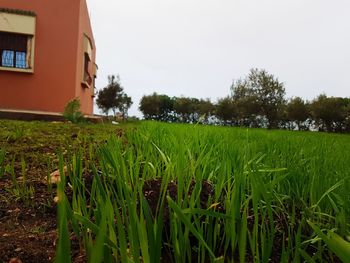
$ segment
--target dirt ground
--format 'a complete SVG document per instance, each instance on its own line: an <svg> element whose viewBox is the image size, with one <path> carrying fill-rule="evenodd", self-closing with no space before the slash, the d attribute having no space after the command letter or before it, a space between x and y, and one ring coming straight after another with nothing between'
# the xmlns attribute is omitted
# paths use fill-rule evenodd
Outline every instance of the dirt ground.
<svg viewBox="0 0 350 263"><path fill-rule="evenodd" d="M25 122L0 120L0 148L5 154L5 160L3 166L8 166L4 175L0 175L0 263L6 262L21 262L25 263L50 262L54 261L57 240L56 205L54 201L55 189L48 186L47 181L48 174L58 169L58 152L66 158L77 149L83 150L85 161L89 161L90 147L94 148L105 141L112 134L120 135L124 132L119 126L107 125L79 125L59 123L37 122ZM84 250L80 247L75 237L71 236L73 262L86 262ZM12 166L13 173L9 172Z"/></svg>

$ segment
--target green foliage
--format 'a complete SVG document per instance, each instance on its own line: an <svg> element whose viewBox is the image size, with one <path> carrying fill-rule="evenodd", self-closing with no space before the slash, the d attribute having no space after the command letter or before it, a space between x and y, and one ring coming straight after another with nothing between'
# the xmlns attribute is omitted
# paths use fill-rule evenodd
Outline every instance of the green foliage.
<svg viewBox="0 0 350 263"><path fill-rule="evenodd" d="M322 230L314 224L313 223L309 221L308 223L312 228L321 238L330 248L343 262L348 262L350 259L350 243L346 241L338 235L332 231L327 231L327 234L324 234Z"/></svg>
<svg viewBox="0 0 350 263"><path fill-rule="evenodd" d="M13 186L5 189L5 190L11 194L11 198L15 201L21 201L23 202L25 206L32 206L34 201L33 200L33 199L35 195L35 190L33 186L29 183L27 181L27 165L23 157L22 157L20 162L21 168L21 177L19 178L18 179L15 170L15 160L11 160L13 161L5 167L5 172L9 174L11 177L12 182Z"/></svg>
<svg viewBox="0 0 350 263"><path fill-rule="evenodd" d="M208 123L208 121L209 117L215 114L215 105L208 99L202 100L204 99L200 99L197 103L195 107L196 107L196 110L199 116L204 117L203 123Z"/></svg>
<svg viewBox="0 0 350 263"><path fill-rule="evenodd" d="M246 121L250 122L250 123L254 122L255 117L260 114L260 108L259 99L257 95L252 88L248 87L248 81L240 79L234 82L231 86L232 98L232 102L236 109L237 113L237 119L241 124L246 125Z"/></svg>
<svg viewBox="0 0 350 263"><path fill-rule="evenodd" d="M312 101L311 106L311 110L313 117L319 126L320 130L333 131L341 131L344 127L344 123L348 115L347 111L350 104L350 100L348 99L332 97L328 97L324 94L319 96L314 100Z"/></svg>
<svg viewBox="0 0 350 263"><path fill-rule="evenodd" d="M302 258L310 262L336 262L336 255L341 256L338 250L320 244L321 235L314 237L307 220L324 225L343 238L349 233L350 228L348 220L350 214L348 194L349 180L347 176L350 168L349 137L323 134L237 129L144 122L138 129L125 133L128 145L118 138L112 137L98 151L99 164L94 163L88 168L94 176L88 199L82 174L84 169L83 162L78 154L68 161L67 167L72 167L68 175L73 193L71 208L66 208L67 223L78 233L86 250L88 262L160 262L165 258L173 262L245 262L249 259L253 262L268 262L272 260L282 262L301 262ZM148 198L143 189L148 180L160 180L159 199L155 202ZM214 191L204 204L201 198L203 180L210 181ZM176 184L177 196L170 196L169 185Z"/></svg>
<svg viewBox="0 0 350 263"><path fill-rule="evenodd" d="M174 100L171 98L165 95L160 95L156 93L152 93L154 94L147 96L143 96L140 102L139 108L147 120L154 120L169 121L171 120L171 116L170 116L174 109Z"/></svg>
<svg viewBox="0 0 350 263"><path fill-rule="evenodd" d="M296 122L297 125L299 130L303 129L302 124L304 122L309 118L311 117L311 113L310 112L308 103L303 100L303 99L299 97L295 97L295 98L290 99L286 106L286 117L288 121L291 121Z"/></svg>
<svg viewBox="0 0 350 263"><path fill-rule="evenodd" d="M5 150L0 148L0 180L3 177L6 169L5 160L6 154Z"/></svg>
<svg viewBox="0 0 350 263"><path fill-rule="evenodd" d="M78 99L74 99L70 101L69 101L65 107L63 114L63 117L67 120L73 123L81 123L86 121L83 114L80 110L81 104L80 106L80 102Z"/></svg>
<svg viewBox="0 0 350 263"><path fill-rule="evenodd" d="M182 97L178 98L176 98L174 102L174 110L180 115L180 119L181 121L186 123L190 121L190 115L195 112L195 108L196 102L199 100L194 100L190 98Z"/></svg>
<svg viewBox="0 0 350 263"><path fill-rule="evenodd" d="M250 73L245 79L232 84L231 88L233 95L234 101L240 104L245 108L251 108L249 114L260 115L267 117L269 128L277 128L279 119L282 113L281 109L285 102L284 95L285 97L285 89L283 83L279 82L279 80L265 70L251 69ZM251 106L245 106L246 103L250 103Z"/></svg>
<svg viewBox="0 0 350 263"><path fill-rule="evenodd" d="M26 158L10 159L12 163L7 161L11 153L9 149L23 143L6 143L6 134L17 122L25 129L37 129L32 133L36 141L44 138L51 143L58 138L62 141L61 134L71 134L71 129L80 129L77 140L83 149L76 148L63 157L59 154L59 164L62 180L57 189L59 198L58 209L58 235L56 262L71 262L70 238L75 237L86 252L86 262L161 262L166 259L172 262L310 262L337 262L348 257L348 238L350 231L349 171L350 167L350 136L329 134L262 130L143 122L135 129L126 129L121 138L114 136L102 143L116 129L111 125L87 125L88 136L83 136L85 124L78 128L74 125L1 121L2 128L0 136L6 144L7 172L16 190L13 195L20 198L19 194L26 193L22 200L31 199L32 195L28 187ZM146 183L155 180L160 182L159 198L154 202L144 191ZM212 190L207 199L202 200L203 180L210 183ZM92 183L87 184L86 174L93 175ZM65 187L71 195L70 203L64 193ZM96 140L98 147L97 154L92 149ZM49 130L57 131L51 138ZM72 144L71 140L61 144ZM41 130L46 136L39 135Z"/></svg>
<svg viewBox="0 0 350 263"><path fill-rule="evenodd" d="M142 97L139 108L147 120L155 120L169 122L182 122L189 123L187 122L196 123L198 122L207 123L210 116L214 114L215 110L215 106L214 106L209 99L203 100L204 99L199 100L195 98L179 97L181 98L175 97L170 98L166 95L160 95L156 93L151 94L153 95L144 96Z"/></svg>
<svg viewBox="0 0 350 263"><path fill-rule="evenodd" d="M350 98L337 98L321 95L315 99L311 103L305 101L299 97L295 97L287 101L285 97L286 93L284 87L284 83L280 82L275 76L262 69L251 69L249 74L245 78L234 81L231 86L231 95L218 99L217 103L213 104L209 99L205 100L201 99L186 97L173 97L171 98L166 95L159 95L156 93L142 97L139 108L143 114L146 120L155 120L169 122L198 123L208 124L268 128L277 128L295 130L315 130L331 132L350 132Z"/></svg>
<svg viewBox="0 0 350 263"><path fill-rule="evenodd" d="M61 179L58 185L57 191L58 199L58 236L59 234L58 244L56 250L56 254L55 263L70 263L71 261L70 236L68 226L68 220L70 219L68 209L69 211L69 204L64 191L65 187L65 176L64 172L62 156L60 156L60 171Z"/></svg>
<svg viewBox="0 0 350 263"><path fill-rule="evenodd" d="M233 101L231 97L224 97L226 98L219 99L219 100L216 107L216 115L222 120L226 123L232 123L237 116L237 110Z"/></svg>
<svg viewBox="0 0 350 263"><path fill-rule="evenodd" d="M219 98L216 104L211 103L210 99L205 100L201 99L185 97L173 97L171 98L166 95L159 95L156 93L142 97L139 107L146 120L155 120L169 122L198 123L253 127L274 128L306 130L315 130L333 132L350 132L350 98L335 98L321 95L310 103L305 101L299 97L295 97L287 101L285 97L285 93L284 83L280 82L275 76L262 69L251 69L249 74L245 78L234 81L231 86L231 95L223 98Z"/></svg>
<svg viewBox="0 0 350 263"><path fill-rule="evenodd" d="M15 125L12 130L6 137L6 141L10 143L13 143L18 141L26 137L31 135L31 131L29 129L25 129L22 127L18 125Z"/></svg>
<svg viewBox="0 0 350 263"><path fill-rule="evenodd" d="M118 109L121 114L122 114L123 118L126 118L128 109L129 109L133 103L130 96L129 98L125 92L124 94L124 89L121 84L119 76L112 75L108 77L108 85L98 92L96 102L99 108L107 115L111 109L115 116Z"/></svg>

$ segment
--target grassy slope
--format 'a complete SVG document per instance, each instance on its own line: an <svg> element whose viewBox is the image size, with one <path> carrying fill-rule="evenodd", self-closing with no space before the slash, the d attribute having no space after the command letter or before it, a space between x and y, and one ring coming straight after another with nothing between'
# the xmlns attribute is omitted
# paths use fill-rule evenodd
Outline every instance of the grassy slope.
<svg viewBox="0 0 350 263"><path fill-rule="evenodd" d="M274 131L166 124L145 122L136 130L129 130L124 136L112 126L90 125L81 128L65 124L29 123L1 121L0 142L4 144L9 156L24 154L24 159L29 161L29 165L47 163L48 156L61 148L68 150L65 159L73 171L77 165L72 155L81 145L85 148L97 146L113 133L123 137L116 140L110 140L92 159L98 159L101 164L95 167L102 170L104 184L89 198L90 206L86 209L81 207L81 202L87 202L79 193L76 198L81 201L72 204L72 209L87 219L95 221L97 226L107 222L107 228L102 231L119 247L129 251L127 255L112 248L103 252L119 260L127 257L134 259L141 255L145 262L156 262L160 254L166 254L180 262L210 258L210 254L248 262L267 262L269 257L276 262L289 262L293 259L297 262L309 255L315 260L328 262L337 260L327 248L320 242L306 220L310 220L325 229L331 229L345 238L349 233L350 198L348 190L350 186L350 136L300 132ZM146 220L147 226L143 221L147 214L147 207L140 215L137 207L144 182L153 178L161 178L176 181L179 193L171 205L170 245L165 245L152 238L151 228L167 230L158 221ZM209 210L201 210L198 198L202 187L195 187L190 199L187 193L193 181L210 180L216 190L208 204ZM119 222L125 223L114 225L114 215L107 215L107 205L122 211ZM91 236L82 225L85 247L93 247ZM96 260L99 256L96 248L87 251L87 257ZM74 226L77 219L63 213L60 218L66 217ZM73 188L79 189L79 182L72 180ZM57 156L53 156L53 166L58 166ZM198 256L193 259L193 248ZM83 168L92 164L81 163ZM100 200L105 194L110 198ZM43 175L47 167L43 165ZM203 211L218 212L211 214ZM124 230L125 225L130 226Z"/></svg>
<svg viewBox="0 0 350 263"><path fill-rule="evenodd" d="M119 133L124 129L133 125L122 126L110 125L77 125L62 123L38 122L28 122L4 120L0 120L0 254L0 262L8 262L10 258L17 257L24 262L52 262L55 252L55 243L57 238L56 229L56 204L52 201L56 191L47 186L46 182L48 174L59 168L58 152L62 153L65 159L69 159L73 155L80 150L84 153L84 161L86 166L96 148L112 136ZM82 262L79 247L77 244L73 252L76 262ZM3 175L2 170L7 166L8 171ZM3 163L1 153L5 153L5 159ZM13 167L14 176L18 180L14 180L11 173Z"/></svg>

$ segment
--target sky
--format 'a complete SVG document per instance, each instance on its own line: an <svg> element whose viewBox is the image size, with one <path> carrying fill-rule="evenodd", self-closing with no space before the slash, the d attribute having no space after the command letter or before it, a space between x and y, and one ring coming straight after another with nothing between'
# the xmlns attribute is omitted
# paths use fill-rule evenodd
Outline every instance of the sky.
<svg viewBox="0 0 350 263"><path fill-rule="evenodd" d="M107 75L118 73L126 93L131 96L134 103L128 115L142 116L138 109L141 97L155 92L172 96L184 96L200 98L210 98L213 102L230 94L230 87L233 80L245 77L251 68L265 69L285 84L287 97L300 96L309 101L322 93L332 96L350 97L350 0L344 0L123 0L87 0L97 48L97 62L99 69L96 85L99 90L108 84ZM95 112L100 112L96 107Z"/></svg>

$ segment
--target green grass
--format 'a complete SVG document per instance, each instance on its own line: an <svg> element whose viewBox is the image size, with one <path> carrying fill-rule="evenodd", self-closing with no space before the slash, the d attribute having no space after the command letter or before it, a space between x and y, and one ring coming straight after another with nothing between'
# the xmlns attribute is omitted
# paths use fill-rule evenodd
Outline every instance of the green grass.
<svg viewBox="0 0 350 263"><path fill-rule="evenodd" d="M337 257L343 259L349 254L350 216L350 136L319 133L275 131L144 122L135 129L126 129L126 134L121 138L113 136L103 143L94 146L98 151L91 151L89 163L85 161L84 140L69 155L60 157L60 167L68 166L67 178L58 188L60 200L58 210L58 221L60 237L56 262L70 262L68 229L74 232L86 250L88 262L220 262L311 262L336 262ZM150 206L142 190L147 181L161 177L161 192L156 214L152 213ZM210 181L215 191L204 208L201 202L202 181ZM90 190L86 188L83 177L84 170L95 176ZM170 197L167 190L172 181L177 184L177 197ZM71 187L73 194L70 204L63 191L64 187ZM86 126L97 131L100 125ZM93 143L93 139L85 142L88 146ZM169 208L169 219L164 218Z"/></svg>

